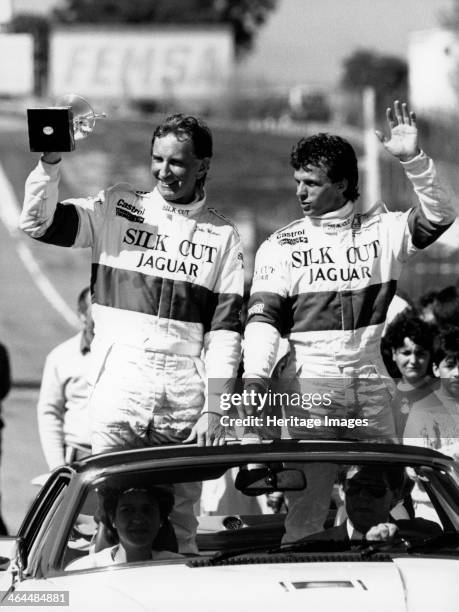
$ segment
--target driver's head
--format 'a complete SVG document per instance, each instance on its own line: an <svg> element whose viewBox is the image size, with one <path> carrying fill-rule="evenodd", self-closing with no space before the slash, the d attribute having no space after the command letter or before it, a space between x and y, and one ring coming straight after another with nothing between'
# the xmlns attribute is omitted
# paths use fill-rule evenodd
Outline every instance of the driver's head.
<svg viewBox="0 0 459 612"><path fill-rule="evenodd" d="M154 130L151 146L151 167L152 173L157 182L156 186L161 196L170 203L181 204L189 204L203 196L203 189L213 151L212 137L210 129L203 121L195 117L178 113L168 117Z"/></svg>
<svg viewBox="0 0 459 612"><path fill-rule="evenodd" d="M404 469L394 466L370 465L372 466L351 466L346 470L343 484L346 512L355 529L364 535L372 526L389 521L391 508L399 501L404 482Z"/></svg>
<svg viewBox="0 0 459 612"><path fill-rule="evenodd" d="M344 181L345 185L343 196L344 201L354 201L359 197L358 182L358 171L357 158L354 150L348 141L339 136L326 133L319 133L305 138L300 139L291 151L290 163L295 171L306 170L311 167L321 169L329 180L334 184Z"/></svg>

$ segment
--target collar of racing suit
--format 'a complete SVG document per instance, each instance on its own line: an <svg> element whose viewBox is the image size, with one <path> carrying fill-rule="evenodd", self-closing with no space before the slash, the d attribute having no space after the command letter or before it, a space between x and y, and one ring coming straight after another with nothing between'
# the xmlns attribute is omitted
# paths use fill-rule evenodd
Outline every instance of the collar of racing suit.
<svg viewBox="0 0 459 612"><path fill-rule="evenodd" d="M186 217L193 217L196 213L202 209L206 202L206 196L205 191L202 199L197 195L195 200L188 204L178 204L164 200L156 186L149 195L155 204L159 205L165 213L174 213Z"/></svg>
<svg viewBox="0 0 459 612"><path fill-rule="evenodd" d="M354 215L354 206L353 202L349 201L345 205L338 209L324 214L317 217L304 217L309 219L315 225L332 225L337 222L341 223L347 219L351 220Z"/></svg>

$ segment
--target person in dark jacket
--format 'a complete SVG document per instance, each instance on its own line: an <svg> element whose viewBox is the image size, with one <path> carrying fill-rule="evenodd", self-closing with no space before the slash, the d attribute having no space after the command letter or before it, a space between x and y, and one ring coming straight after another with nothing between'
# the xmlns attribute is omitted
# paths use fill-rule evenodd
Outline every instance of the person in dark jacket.
<svg viewBox="0 0 459 612"><path fill-rule="evenodd" d="M367 466L348 466L344 483L345 506L347 515L346 521L342 524L311 535L303 539L308 541L317 540L323 541L350 542L362 540L391 542L399 534L402 538L404 533L428 537L440 535L443 531L438 523L421 518L403 519L399 520L393 519L390 514L391 509L397 504L406 488L406 477L404 469L397 466L377 465Z"/></svg>

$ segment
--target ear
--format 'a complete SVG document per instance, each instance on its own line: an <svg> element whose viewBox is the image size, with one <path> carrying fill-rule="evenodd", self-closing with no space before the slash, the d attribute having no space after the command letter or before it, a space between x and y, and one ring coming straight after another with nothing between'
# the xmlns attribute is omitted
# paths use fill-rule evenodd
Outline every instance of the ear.
<svg viewBox="0 0 459 612"><path fill-rule="evenodd" d="M392 357L393 361L395 361L396 351L393 347L392 349Z"/></svg>
<svg viewBox="0 0 459 612"><path fill-rule="evenodd" d="M438 365L433 363L432 366L432 370L435 377L440 378L440 373Z"/></svg>
<svg viewBox="0 0 459 612"><path fill-rule="evenodd" d="M198 178L201 178L206 175L209 169L210 165L210 158L207 157L200 160L200 164L197 175Z"/></svg>
<svg viewBox="0 0 459 612"><path fill-rule="evenodd" d="M346 178L342 178L342 179L336 182L335 184L340 193L344 194L348 187L348 182Z"/></svg>

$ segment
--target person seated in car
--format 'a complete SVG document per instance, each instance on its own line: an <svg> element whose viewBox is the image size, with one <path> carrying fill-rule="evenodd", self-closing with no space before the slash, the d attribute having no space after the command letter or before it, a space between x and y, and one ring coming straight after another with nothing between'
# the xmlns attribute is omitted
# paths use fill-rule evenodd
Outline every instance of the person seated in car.
<svg viewBox="0 0 459 612"><path fill-rule="evenodd" d="M344 500L347 516L346 521L342 524L311 535L299 541L326 540L341 542L349 542L362 540L391 542L399 533L403 538L403 532L428 537L442 533L441 527L435 522L420 518L404 519L399 520L391 518L390 511L399 501L403 491L406 477L404 469L396 466L367 465L365 466L348 466L344 486Z"/></svg>
<svg viewBox="0 0 459 612"><path fill-rule="evenodd" d="M107 490L104 495L103 508L105 516L103 522L112 529L118 542L114 545L74 561L67 566L66 570L100 567L116 564L153 560L159 560L175 558L179 558L183 556L173 551L157 547L159 533L164 523L168 518L174 503L174 499L172 493L164 487L154 486Z"/></svg>

